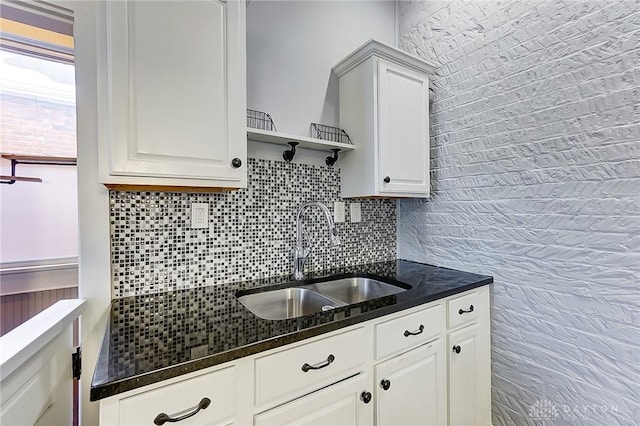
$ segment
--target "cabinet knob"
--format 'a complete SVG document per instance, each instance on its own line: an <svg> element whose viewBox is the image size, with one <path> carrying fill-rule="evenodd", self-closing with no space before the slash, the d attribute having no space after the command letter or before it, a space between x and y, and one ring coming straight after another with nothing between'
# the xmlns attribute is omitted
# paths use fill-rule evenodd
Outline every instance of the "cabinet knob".
<svg viewBox="0 0 640 426"><path fill-rule="evenodd" d="M380 385L384 391L389 390L389 389L391 385L390 381L387 379L383 379L380 383Z"/></svg>
<svg viewBox="0 0 640 426"><path fill-rule="evenodd" d="M390 183L391 179L389 176L385 176L387 177L384 177L383 181L386 183Z"/></svg>
<svg viewBox="0 0 640 426"><path fill-rule="evenodd" d="M370 392L364 391L361 394L361 400L366 404L367 404L371 401L372 397L372 395Z"/></svg>
<svg viewBox="0 0 640 426"><path fill-rule="evenodd" d="M240 158L233 158L231 162L232 167L234 168L238 168L242 166L242 162Z"/></svg>
<svg viewBox="0 0 640 426"><path fill-rule="evenodd" d="M455 345L454 347L453 345L453 351L457 354L459 354L461 351L461 347L459 345Z"/></svg>

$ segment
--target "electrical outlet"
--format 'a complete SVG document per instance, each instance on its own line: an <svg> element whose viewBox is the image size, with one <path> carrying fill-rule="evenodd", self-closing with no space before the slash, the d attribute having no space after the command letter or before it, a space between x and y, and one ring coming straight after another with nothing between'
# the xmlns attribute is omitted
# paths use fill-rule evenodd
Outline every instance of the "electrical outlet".
<svg viewBox="0 0 640 426"><path fill-rule="evenodd" d="M357 223L361 222L361 203L351 203L350 206L350 219L351 223Z"/></svg>
<svg viewBox="0 0 640 426"><path fill-rule="evenodd" d="M209 207L208 203L191 203L191 229L204 229L208 228L208 217Z"/></svg>
<svg viewBox="0 0 640 426"><path fill-rule="evenodd" d="M335 202L334 203L334 211L333 218L335 223L344 223L345 221L345 204L346 203L337 201Z"/></svg>

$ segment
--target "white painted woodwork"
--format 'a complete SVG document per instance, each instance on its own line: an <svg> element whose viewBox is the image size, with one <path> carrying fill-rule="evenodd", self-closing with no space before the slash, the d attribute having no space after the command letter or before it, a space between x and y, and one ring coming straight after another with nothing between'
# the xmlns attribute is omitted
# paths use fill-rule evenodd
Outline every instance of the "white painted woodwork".
<svg viewBox="0 0 640 426"><path fill-rule="evenodd" d="M243 0L220 1L212 0L193 2L128 0L106 3L104 11L105 29L104 39L107 71L104 77L108 101L102 108L110 137L101 139L101 179L103 183L121 184L246 187L246 134L245 5ZM232 158L239 158L243 164L238 169L231 166Z"/></svg>
<svg viewBox="0 0 640 426"><path fill-rule="evenodd" d="M20 262L7 262L0 265L0 278L2 285L0 288L0 296L14 295L35 292L39 292L64 288L75 287L78 283L78 257L70 257L68 258L62 258L41 260ZM34 241L29 238L24 238L32 244Z"/></svg>
<svg viewBox="0 0 640 426"><path fill-rule="evenodd" d="M2 390L0 394L0 425L59 425L72 423L72 376L71 355L73 347L73 334L72 323L84 309L86 301L77 299L61 300L0 338L0 386Z"/></svg>
<svg viewBox="0 0 640 426"><path fill-rule="evenodd" d="M475 424L476 412L476 408L475 403L477 390L475 384L477 381L478 365L476 363L476 351L478 350L477 335L478 324L474 324L459 331L450 334L448 339L450 348L449 355L450 364L449 385L450 394L455 397L450 398L450 413L451 425L468 425ZM462 352L456 353L453 349L454 346L460 346Z"/></svg>
<svg viewBox="0 0 640 426"><path fill-rule="evenodd" d="M383 193L429 193L429 148L428 125L428 83L426 75L413 72L393 63L379 60L378 65L378 162L378 192ZM388 176L391 180L386 184L383 179Z"/></svg>
<svg viewBox="0 0 640 426"><path fill-rule="evenodd" d="M484 287L448 301L448 305L454 308L449 310L449 314L458 314L460 303L466 304L470 301L474 301L474 312L478 314L473 323L464 320L462 328L453 329L447 336L448 388L448 407L449 425L454 426L463 426L470 425L487 426L491 425L491 379L489 297L489 289ZM454 346L460 346L460 354L454 351Z"/></svg>
<svg viewBox="0 0 640 426"><path fill-rule="evenodd" d="M391 355L405 351L440 336L444 328L444 311L442 305L438 305L425 309L380 323L375 326L376 359L379 360ZM405 336L405 331L419 334ZM419 332L420 326L423 326L423 331Z"/></svg>
<svg viewBox="0 0 640 426"><path fill-rule="evenodd" d="M314 426L364 426L373 424L372 412L373 400L366 404L361 400L361 393L370 387L370 381L366 374L360 374L355 377L291 402L255 416L254 426L283 426L287 425Z"/></svg>
<svg viewBox="0 0 640 426"><path fill-rule="evenodd" d="M298 396L324 385L336 382L361 371L366 357L365 334L364 328L360 328L350 331L283 350L263 357L258 357L255 361L255 396L257 405L273 402L286 396L289 401L293 397ZM325 367L315 370L302 371L302 366L307 363L313 366L324 365L331 354L335 360Z"/></svg>
<svg viewBox="0 0 640 426"><path fill-rule="evenodd" d="M430 425L437 426L446 424L446 368L445 351L443 339L436 340L376 365L375 384L377 397L376 412L376 425L381 426L411 425L422 426ZM389 380L391 386L385 391L381 385L381 380Z"/></svg>
<svg viewBox="0 0 640 426"><path fill-rule="evenodd" d="M240 424L271 425L369 425L375 425L447 424L447 413L451 413L451 398L457 398L453 406L463 405L469 390L458 391L461 382L473 387L475 421L469 424L490 425L490 388L489 287L484 287L450 298L436 301L329 333L192 373L119 394L100 400L100 425L136 425L148 421L149 415L140 418L132 416L147 409L154 419L158 412L192 408L202 397L222 390L226 395L218 396L235 414L221 415L208 424ZM466 335L467 328L446 330L446 307L449 301L474 294L479 307L479 316L472 326L477 332L471 336ZM472 370L464 359L458 364L447 354L454 341L465 345L460 354L472 354L477 359ZM335 355L335 361L324 368L303 373L302 366L305 362L314 365L323 363L329 354ZM422 334L405 338L404 331L417 329L421 322L425 327ZM379 383L383 377L393 382L389 391L383 392ZM373 398L369 404L364 404L360 398L362 391L372 392ZM218 373L232 370L235 385L229 385L231 375L219 379ZM164 409L167 404L180 401L179 405ZM193 424L201 424L195 420L205 411L193 417ZM451 375L450 369L459 368Z"/></svg>
<svg viewBox="0 0 640 426"><path fill-rule="evenodd" d="M340 80L340 125L350 136L357 149L344 155L341 165L341 195L346 198L353 197L385 196L394 197L429 197L429 139L428 74L434 72L434 68L420 59L374 40L371 40L332 68ZM384 182L385 177L391 178L389 183Z"/></svg>
<svg viewBox="0 0 640 426"><path fill-rule="evenodd" d="M372 195L377 193L376 177L377 173L377 158L378 152L376 148L378 136L377 132L376 101L377 96L375 88L375 82L378 76L374 73L375 63L375 58L368 58L366 62L347 73L339 77L340 121L340 125L350 136L352 142L358 149L343 155L340 162L341 178L341 194L342 198L368 194Z"/></svg>
<svg viewBox="0 0 640 426"><path fill-rule="evenodd" d="M119 423L134 425L151 424L158 414L165 413L172 417L176 417L194 411L202 398L207 397L212 401L208 408L201 410L194 416L179 422L184 425L225 425L232 424L235 413L236 380L235 367L231 366L221 370L201 375L197 377L121 399Z"/></svg>
<svg viewBox="0 0 640 426"><path fill-rule="evenodd" d="M477 292L472 292L463 296L452 299L447 302L448 320L448 327L451 329L477 321L478 317L489 307L483 304L481 293ZM472 312L467 312L472 309L470 308L473 307Z"/></svg>
<svg viewBox="0 0 640 426"><path fill-rule="evenodd" d="M340 153L355 149L355 146L350 144L336 142L314 138L289 134L280 132L276 132L259 129L253 129L247 128L247 136L249 140L268 143L271 144L282 145L290 149L289 142L299 142L295 149L304 148L315 150L325 151L332 154L331 148L332 149L336 148L341 150Z"/></svg>

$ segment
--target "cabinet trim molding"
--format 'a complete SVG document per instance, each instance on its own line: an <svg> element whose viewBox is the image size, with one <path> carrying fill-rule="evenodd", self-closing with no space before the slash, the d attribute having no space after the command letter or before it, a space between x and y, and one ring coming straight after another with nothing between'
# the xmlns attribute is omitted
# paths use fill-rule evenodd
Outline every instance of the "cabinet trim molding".
<svg viewBox="0 0 640 426"><path fill-rule="evenodd" d="M421 58L399 50L393 47L375 40L371 39L361 46L348 56L335 65L332 69L335 74L340 77L371 57L375 56L392 62L417 72L429 74L430 75L435 73L435 67L427 63Z"/></svg>

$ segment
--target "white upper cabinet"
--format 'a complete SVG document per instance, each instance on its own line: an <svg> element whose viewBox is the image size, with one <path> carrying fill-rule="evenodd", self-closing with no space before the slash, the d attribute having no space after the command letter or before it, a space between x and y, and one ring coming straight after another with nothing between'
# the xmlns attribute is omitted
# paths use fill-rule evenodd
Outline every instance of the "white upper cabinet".
<svg viewBox="0 0 640 426"><path fill-rule="evenodd" d="M246 101L245 0L163 1L128 1L105 2L102 14L100 69L104 74L99 76L102 89L100 147L101 181L106 184L237 188L246 186Z"/></svg>
<svg viewBox="0 0 640 426"><path fill-rule="evenodd" d="M429 142L428 75L434 72L434 68L418 58L381 43L371 40L344 59L333 68L339 79L340 93L340 125L350 136L357 149L345 154L341 162L341 197L429 197Z"/></svg>

